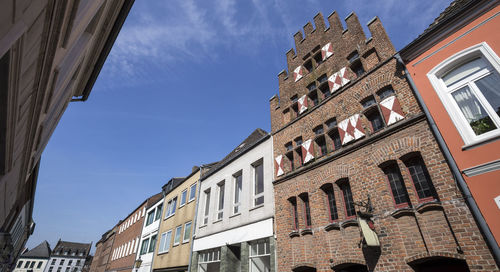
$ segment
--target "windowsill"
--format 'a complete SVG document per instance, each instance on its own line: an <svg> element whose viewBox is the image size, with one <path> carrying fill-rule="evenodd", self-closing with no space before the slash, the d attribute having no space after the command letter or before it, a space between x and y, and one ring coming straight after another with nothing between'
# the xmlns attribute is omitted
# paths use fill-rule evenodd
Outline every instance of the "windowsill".
<svg viewBox="0 0 500 272"><path fill-rule="evenodd" d="M391 216L395 218L399 218L406 215L410 216L415 214L414 213L413 209L407 206L399 208L398 208L392 212L391 211Z"/></svg>
<svg viewBox="0 0 500 272"><path fill-rule="evenodd" d="M241 213L241 212L234 214L228 217L231 218L236 217L242 214Z"/></svg>
<svg viewBox="0 0 500 272"><path fill-rule="evenodd" d="M430 210L442 210L443 208L441 202L440 202L437 200L433 199L433 200L428 201L421 204L416 207L415 210L420 213L423 213Z"/></svg>
<svg viewBox="0 0 500 272"><path fill-rule="evenodd" d="M324 227L325 231L328 231L336 229L336 230L340 230L340 226L338 222L331 222L331 223Z"/></svg>
<svg viewBox="0 0 500 272"><path fill-rule="evenodd" d="M174 216L175 214L176 213L169 215L169 216L164 218L164 220L170 219L169 218Z"/></svg>
<svg viewBox="0 0 500 272"><path fill-rule="evenodd" d="M178 209L179 209L185 206L186 204L187 203L184 204L179 206Z"/></svg>
<svg viewBox="0 0 500 272"><path fill-rule="evenodd" d="M265 206L263 205L265 204L261 204L257 206L252 207L254 208L249 209L249 211L252 211L258 209Z"/></svg>
<svg viewBox="0 0 500 272"><path fill-rule="evenodd" d="M299 231L297 230L293 230L293 231L289 233L289 237L291 238L295 237L299 237L300 235L299 236Z"/></svg>
<svg viewBox="0 0 500 272"><path fill-rule="evenodd" d="M352 219L348 219L341 222L340 224L342 228L346 228L350 226L358 226L358 221L354 218L350 218Z"/></svg>
<svg viewBox="0 0 500 272"><path fill-rule="evenodd" d="M211 222L214 224L222 222L222 219L218 219L218 220Z"/></svg>
<svg viewBox="0 0 500 272"><path fill-rule="evenodd" d="M201 225L197 228L201 229L207 227L207 224L203 224L205 225Z"/></svg>
<svg viewBox="0 0 500 272"><path fill-rule="evenodd" d="M160 256L159 255L167 254L169 251L165 251L164 252L160 252L156 255Z"/></svg>
<svg viewBox="0 0 500 272"><path fill-rule="evenodd" d="M472 141L469 143L461 147L462 151L463 151L477 147L481 145L486 144L490 142L495 140L500 139L500 132L494 134L479 140Z"/></svg>
<svg viewBox="0 0 500 272"><path fill-rule="evenodd" d="M191 240L185 240L187 241L182 241L182 244L190 243L188 242Z"/></svg>
<svg viewBox="0 0 500 272"><path fill-rule="evenodd" d="M312 229L309 227L308 228L301 230L300 234L303 236L304 235L312 235L313 233Z"/></svg>
<svg viewBox="0 0 500 272"><path fill-rule="evenodd" d="M180 243L176 243L178 244L173 244L173 247L175 247L180 245Z"/></svg>
<svg viewBox="0 0 500 272"><path fill-rule="evenodd" d="M195 198L188 200L187 204L188 203L189 203L195 200L197 198Z"/></svg>

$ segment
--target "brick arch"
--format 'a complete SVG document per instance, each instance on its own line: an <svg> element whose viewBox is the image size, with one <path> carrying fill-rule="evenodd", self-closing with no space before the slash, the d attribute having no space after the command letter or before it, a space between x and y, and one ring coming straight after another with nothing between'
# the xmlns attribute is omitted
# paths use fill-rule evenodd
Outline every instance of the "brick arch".
<svg viewBox="0 0 500 272"><path fill-rule="evenodd" d="M335 270L340 269L354 265L362 265L366 266L366 264L365 260L361 259L353 258L346 258L344 259L339 259L331 263L331 268Z"/></svg>
<svg viewBox="0 0 500 272"><path fill-rule="evenodd" d="M427 261L438 259L452 259L456 260L463 261L465 260L465 256L462 254L448 252L444 252L433 251L429 252L426 252L417 254L405 259L405 262L409 265L414 265L426 262Z"/></svg>
<svg viewBox="0 0 500 272"><path fill-rule="evenodd" d="M328 181L335 182L335 181L343 178L347 178L351 175L353 174L350 165L336 165L332 166L329 166L324 173L322 177L322 178L325 182Z"/></svg>
<svg viewBox="0 0 500 272"><path fill-rule="evenodd" d="M401 156L400 151L404 151L405 155L407 153L419 152L420 146L420 138L416 136L409 136L393 140L380 147L373 152L371 158L372 162L376 165L381 165L383 162L391 160L397 160Z"/></svg>
<svg viewBox="0 0 500 272"><path fill-rule="evenodd" d="M394 72L391 70L384 73L380 73L376 76L372 76L364 82L363 87L361 88L363 92L371 94L373 92L371 91L376 91L389 85L393 86L399 83L400 82L395 82L395 78L392 72Z"/></svg>
<svg viewBox="0 0 500 272"><path fill-rule="evenodd" d="M292 267L292 271L294 272L311 271L316 271L316 268L314 264L310 263L298 263Z"/></svg>

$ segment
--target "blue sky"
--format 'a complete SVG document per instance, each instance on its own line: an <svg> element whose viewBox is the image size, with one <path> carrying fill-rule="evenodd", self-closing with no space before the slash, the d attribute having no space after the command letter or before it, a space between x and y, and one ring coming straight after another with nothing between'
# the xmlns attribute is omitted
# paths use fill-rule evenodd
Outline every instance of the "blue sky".
<svg viewBox="0 0 500 272"><path fill-rule="evenodd" d="M222 158L257 127L270 131L269 98L278 92L277 74L286 67L285 52L294 46L293 35L320 11L325 18L335 9L343 19L352 11L356 12L369 38L366 23L376 15L380 18L397 50L402 48L422 32L449 4L451 0L374 0L370 1L354 0L337 1L303 0L206 0L202 1L184 0L156 1L136 0L87 102L70 104L62 118L43 154L36 192L34 214L36 228L27 245L30 249L46 239L53 247L59 238L77 242L97 242L102 234L127 215L146 198L160 191L163 184L172 177L189 175L192 166L216 161Z"/></svg>

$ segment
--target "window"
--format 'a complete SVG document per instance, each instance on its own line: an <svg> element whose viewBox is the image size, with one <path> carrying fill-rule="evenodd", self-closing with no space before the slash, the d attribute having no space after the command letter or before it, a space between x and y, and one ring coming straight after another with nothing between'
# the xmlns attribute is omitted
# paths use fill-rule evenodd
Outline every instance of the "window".
<svg viewBox="0 0 500 272"><path fill-rule="evenodd" d="M490 47L484 41L483 43L473 46L451 57L436 67L427 75L436 91L455 126L461 135L466 145L473 144L484 141L496 136L500 135L500 87L500 78L499 74L500 66L500 59Z"/></svg>
<svg viewBox="0 0 500 272"><path fill-rule="evenodd" d="M140 255L146 254L148 249L149 239L148 237L147 239L146 239L142 241Z"/></svg>
<svg viewBox="0 0 500 272"><path fill-rule="evenodd" d="M60 261L60 265L63 265L64 263L64 259L61 259Z"/></svg>
<svg viewBox="0 0 500 272"><path fill-rule="evenodd" d="M30 264L30 261L27 261L25 264L24 268L28 268Z"/></svg>
<svg viewBox="0 0 500 272"><path fill-rule="evenodd" d="M169 230L169 231L162 233L158 252L161 253L168 252L170 247L171 236L172 234L172 230Z"/></svg>
<svg viewBox="0 0 500 272"><path fill-rule="evenodd" d="M394 90L390 87L386 87L382 89L378 91L377 90L377 94L380 98L382 100L386 98L395 94Z"/></svg>
<svg viewBox="0 0 500 272"><path fill-rule="evenodd" d="M189 202L195 199L196 193L196 182L194 185L193 183L190 187Z"/></svg>
<svg viewBox="0 0 500 272"><path fill-rule="evenodd" d="M187 200L187 189L183 191L182 190L180 203L179 207L180 207L184 206Z"/></svg>
<svg viewBox="0 0 500 272"><path fill-rule="evenodd" d="M368 96L370 97L365 98L361 103L365 109L364 115L365 115L370 122L372 129L373 133L383 128L384 126L384 122L379 111L377 103L374 97L372 96Z"/></svg>
<svg viewBox="0 0 500 272"><path fill-rule="evenodd" d="M189 222L184 225L184 231L183 238L182 242L184 243L189 242L191 234L191 230L192 222Z"/></svg>
<svg viewBox="0 0 500 272"><path fill-rule="evenodd" d="M157 239L157 235L153 235L151 238L151 243L150 241L148 253L154 252L156 244Z"/></svg>
<svg viewBox="0 0 500 272"><path fill-rule="evenodd" d="M328 209L329 215L329 219L331 222L336 220L338 219L338 215L335 197L334 190L332 184L327 184L323 186L322 185L322 190L325 192Z"/></svg>
<svg viewBox="0 0 500 272"><path fill-rule="evenodd" d="M167 218L174 215L175 213L177 201L177 197L174 197L173 199L169 201L167 205L167 209L165 214L165 218Z"/></svg>
<svg viewBox="0 0 500 272"><path fill-rule="evenodd" d="M77 260L76 263L77 266L81 265L80 264L80 260Z"/></svg>
<svg viewBox="0 0 500 272"><path fill-rule="evenodd" d="M295 197L292 197L287 200L290 202L291 211L292 225L293 230L298 230L299 226L298 215L298 211L296 199Z"/></svg>
<svg viewBox="0 0 500 272"><path fill-rule="evenodd" d="M394 200L397 207L407 206L410 202L404 182L396 162L394 162L383 169L389 183Z"/></svg>
<svg viewBox="0 0 500 272"><path fill-rule="evenodd" d="M306 87L309 91L312 91L316 89L316 84L315 82L313 82L310 84Z"/></svg>
<svg viewBox="0 0 500 272"><path fill-rule="evenodd" d="M260 159L260 160L252 164L253 168L254 178L254 206L258 206L264 204L264 186L263 165L263 159Z"/></svg>
<svg viewBox="0 0 500 272"><path fill-rule="evenodd" d="M303 142L302 139L302 137L298 137L294 140L295 144L296 148L295 147L295 152L297 155L299 161L299 165L302 165L302 150L301 146Z"/></svg>
<svg viewBox="0 0 500 272"><path fill-rule="evenodd" d="M153 210L149 212L147 218L146 226L147 226L153 223L154 221L155 214L155 210Z"/></svg>
<svg viewBox="0 0 500 272"><path fill-rule="evenodd" d="M241 203L242 183L242 171L237 172L239 173L234 174L233 178L234 182L234 186L233 205L233 214L237 214L241 211L239 210Z"/></svg>
<svg viewBox="0 0 500 272"><path fill-rule="evenodd" d="M206 190L205 193L205 203L204 218L203 223L205 226L208 222L209 211L210 199L210 190Z"/></svg>
<svg viewBox="0 0 500 272"><path fill-rule="evenodd" d="M342 192L344 200L345 210L346 216L347 218L351 218L355 216L355 211L354 202L352 196L351 188L349 183L348 180L344 180L339 182L339 186Z"/></svg>
<svg viewBox="0 0 500 272"><path fill-rule="evenodd" d="M220 248L215 248L217 249L214 249L203 251L199 253L199 260L198 258L199 270L197 271L205 272L220 271Z"/></svg>
<svg viewBox="0 0 500 272"><path fill-rule="evenodd" d="M320 156L326 155L327 153L327 148L326 141L324 135L323 136L324 130L323 125L316 126L313 130L316 135L315 142L319 148L320 154Z"/></svg>
<svg viewBox="0 0 500 272"><path fill-rule="evenodd" d="M18 261L18 263L16 267L19 268L22 266L23 262L24 261Z"/></svg>
<svg viewBox="0 0 500 272"><path fill-rule="evenodd" d="M293 146L292 142L287 142L289 143L285 144L286 151L290 151L293 150Z"/></svg>
<svg viewBox="0 0 500 272"><path fill-rule="evenodd" d="M173 246L174 244L174 246L179 244L180 242L182 230L182 225L178 226L177 226L175 230L174 241Z"/></svg>
<svg viewBox="0 0 500 272"><path fill-rule="evenodd" d="M294 168L294 161L293 150L288 152L287 151L286 155L285 155L288 160L290 164L290 168L293 172Z"/></svg>
<svg viewBox="0 0 500 272"><path fill-rule="evenodd" d="M358 77L365 73L365 71L362 64L357 51L355 51L350 55L348 59L349 61L351 70L355 73Z"/></svg>
<svg viewBox="0 0 500 272"><path fill-rule="evenodd" d="M305 226L306 228L310 228L311 226L311 220L310 207L308 195L307 193L302 193L302 194L298 196L300 197L303 203L303 210L304 214Z"/></svg>
<svg viewBox="0 0 500 272"><path fill-rule="evenodd" d="M420 156L416 156L404 162L405 163L409 172L419 199L419 201L425 201L432 200L436 198L436 193L431 181L430 177L425 165L422 160Z"/></svg>
<svg viewBox="0 0 500 272"><path fill-rule="evenodd" d="M224 197L225 185L224 180L217 185L218 197L217 216L217 220L222 220L223 216L224 202Z"/></svg>
<svg viewBox="0 0 500 272"><path fill-rule="evenodd" d="M249 253L250 272L270 272L270 247L268 239L264 239L250 243L250 255Z"/></svg>
<svg viewBox="0 0 500 272"><path fill-rule="evenodd" d="M51 265L55 265L56 261L56 259L52 259Z"/></svg>
<svg viewBox="0 0 500 272"><path fill-rule="evenodd" d="M309 72L311 72L313 69L312 61L310 60L309 60L305 62L303 67Z"/></svg>
<svg viewBox="0 0 500 272"><path fill-rule="evenodd" d="M156 211L155 217L155 221L159 219L161 216L163 204L161 204L157 206Z"/></svg>
<svg viewBox="0 0 500 272"><path fill-rule="evenodd" d="M60 272L61 271L61 267L58 267L57 270L57 272Z"/></svg>
<svg viewBox="0 0 500 272"><path fill-rule="evenodd" d="M51 266L50 265L48 272L52 272L53 271L53 267Z"/></svg>
<svg viewBox="0 0 500 272"><path fill-rule="evenodd" d="M69 272L70 268L71 267L66 267L65 272Z"/></svg>
<svg viewBox="0 0 500 272"><path fill-rule="evenodd" d="M69 260L68 262L68 266L72 265L72 260Z"/></svg>

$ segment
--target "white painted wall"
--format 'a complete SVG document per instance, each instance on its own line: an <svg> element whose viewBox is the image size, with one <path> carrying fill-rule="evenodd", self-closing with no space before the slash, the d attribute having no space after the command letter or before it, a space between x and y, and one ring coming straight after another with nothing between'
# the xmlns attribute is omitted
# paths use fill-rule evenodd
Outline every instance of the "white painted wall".
<svg viewBox="0 0 500 272"><path fill-rule="evenodd" d="M81 271L84 265L85 261L85 257L82 257L69 255L62 257L64 256L51 257L46 266L45 267L44 272L48 272L50 270L51 266L52 268L51 272L57 272L58 268L61 267L61 268L60 272L66 272L66 270L69 266L69 271L72 272L74 271L74 268L76 268L76 271ZM78 259L80 262L78 266L77 264ZM70 259L71 260L71 264L69 264ZM61 259L62 261L63 259L62 264L61 263ZM54 262L52 261L55 260Z"/></svg>
<svg viewBox="0 0 500 272"><path fill-rule="evenodd" d="M142 263L137 272L150 272L152 264L154 254L156 250L157 245L159 244L160 238L158 234L159 226L162 220L161 211L159 211L160 213L159 219L155 221L149 225L147 225L148 214L152 211L156 210L158 206L163 204L164 198L160 199L155 205L146 210L143 228L142 230L141 237L138 247L137 251L136 260L140 257L142 261ZM157 235L155 250L152 252L141 255L141 248L143 240L150 239L153 235Z"/></svg>
<svg viewBox="0 0 500 272"><path fill-rule="evenodd" d="M34 272L43 272L48 262L48 259L30 258L19 258L19 259L16 264L16 268L12 271L17 272L25 272L29 270L31 270ZM24 268L27 262L30 262L30 264L28 267L28 268ZM34 268L29 268L30 267L32 262L34 262L35 263L33 267ZM40 268L37 268L39 264L39 262L42 262L42 264ZM22 262L21 266L18 269L17 265L18 266L20 262Z"/></svg>
<svg viewBox="0 0 500 272"><path fill-rule="evenodd" d="M196 227L195 231L197 239L213 234L270 218L274 216L274 199L272 182L273 178L272 137L269 138L213 174L201 182ZM263 159L264 187L264 204L255 208L253 195L254 189L254 176L252 164L260 159ZM235 215L233 213L234 180L233 175L239 171L242 171L242 187L240 213ZM217 222L217 207L218 203L217 184L224 180L225 182L225 191L223 215L223 219ZM210 188L211 193L208 225L203 225L205 206L205 191ZM269 224L270 229L264 232L273 234L272 224ZM225 239L229 238L220 237Z"/></svg>

